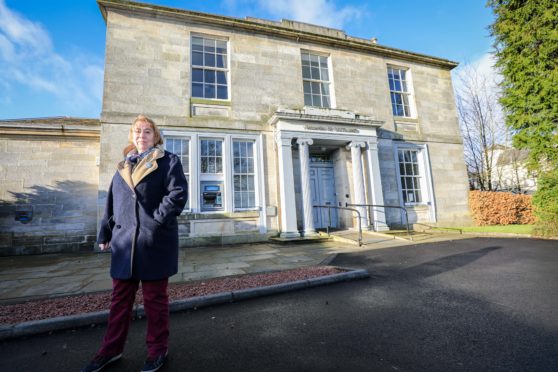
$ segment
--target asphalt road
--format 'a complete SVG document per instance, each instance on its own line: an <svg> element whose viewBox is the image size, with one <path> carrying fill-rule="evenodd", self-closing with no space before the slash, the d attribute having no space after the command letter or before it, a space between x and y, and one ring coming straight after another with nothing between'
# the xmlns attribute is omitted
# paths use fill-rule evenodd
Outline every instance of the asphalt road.
<svg viewBox="0 0 558 372"><path fill-rule="evenodd" d="M471 371L558 371L558 241L519 239L469 239L368 251L338 256L332 264L369 269L372 278L180 313L171 315L171 347L168 362L161 371ZM92 327L7 341L0 343L0 371L78 371L96 351L105 327ZM141 369L146 350L144 344L145 320L135 320L132 325L124 358L106 371L136 371Z"/></svg>

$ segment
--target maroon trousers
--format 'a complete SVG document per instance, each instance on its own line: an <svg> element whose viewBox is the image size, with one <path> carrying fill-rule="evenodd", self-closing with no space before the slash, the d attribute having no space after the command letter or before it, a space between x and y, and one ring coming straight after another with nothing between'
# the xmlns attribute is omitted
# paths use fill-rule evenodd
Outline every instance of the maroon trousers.
<svg viewBox="0 0 558 372"><path fill-rule="evenodd" d="M119 355L123 352L131 320L135 296L139 286L139 280L123 280L113 279L113 289L108 324L101 348L96 355L109 356ZM142 281L142 287L147 324L146 343L149 357L154 358L167 352L169 332L169 306L167 289L168 285L168 279L154 281Z"/></svg>

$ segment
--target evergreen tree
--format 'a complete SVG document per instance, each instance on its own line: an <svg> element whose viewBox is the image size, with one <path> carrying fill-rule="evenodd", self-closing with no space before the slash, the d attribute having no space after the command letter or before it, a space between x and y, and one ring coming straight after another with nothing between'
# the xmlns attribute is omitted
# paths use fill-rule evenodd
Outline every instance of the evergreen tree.
<svg viewBox="0 0 558 372"><path fill-rule="evenodd" d="M530 153L530 168L542 170L558 167L558 0L489 0L488 4L492 7L496 18L491 28L494 37L497 60L496 64L503 76L502 86L503 92L501 102L506 114L506 123L514 133L514 145L519 148L527 148Z"/></svg>
<svg viewBox="0 0 558 372"><path fill-rule="evenodd" d="M537 235L558 236L558 219L556 205L558 198L558 123L558 0L488 0L488 5L492 8L496 18L494 23L491 27L497 59L496 65L503 75L501 103L506 115L506 123L514 135L513 142L516 147L529 150L529 165L531 169L536 170L539 176L538 190L534 197L534 204L538 219L535 229Z"/></svg>

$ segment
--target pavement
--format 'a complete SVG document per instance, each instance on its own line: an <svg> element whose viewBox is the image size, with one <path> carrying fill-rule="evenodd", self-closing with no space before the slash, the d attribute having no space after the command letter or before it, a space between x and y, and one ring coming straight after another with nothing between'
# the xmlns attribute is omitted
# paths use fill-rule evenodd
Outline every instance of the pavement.
<svg viewBox="0 0 558 372"><path fill-rule="evenodd" d="M171 317L170 355L162 371L244 371L288 371L558 371L558 295L558 243L548 240L509 238L468 238L407 244L382 248L354 247L334 255L331 265L363 269L370 273L370 278L291 292L175 313ZM0 341L0 371L75 371L85 365L98 347L106 327L102 325L83 327ZM106 371L138 371L142 366L146 351L144 343L146 322L144 318L132 322L124 357ZM330 250L343 249L332 245Z"/></svg>
<svg viewBox="0 0 558 372"><path fill-rule="evenodd" d="M267 243L189 248L180 250L178 273L170 278L171 283L185 282L237 275L250 274L291 269L323 264L332 259L336 254L405 245L415 243L410 241L368 233L364 238L365 245L359 246L348 240L315 243L279 244ZM109 275L110 253L58 254L0 257L0 304L17 302L37 298L84 294L112 289L112 282ZM422 242L458 238L462 236L454 235L433 235Z"/></svg>

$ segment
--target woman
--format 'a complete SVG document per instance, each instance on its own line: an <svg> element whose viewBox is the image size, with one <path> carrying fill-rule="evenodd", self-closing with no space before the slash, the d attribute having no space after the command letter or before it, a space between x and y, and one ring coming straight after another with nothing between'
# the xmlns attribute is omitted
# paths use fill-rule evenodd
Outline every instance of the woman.
<svg viewBox="0 0 558 372"><path fill-rule="evenodd" d="M177 217L183 209L187 200L187 184L179 157L160 148L162 141L160 131L152 120L140 114L134 121L129 131L129 143L123 151L125 159L119 163L108 192L105 213L101 223L97 242L101 250L111 249L111 276L113 280L113 289L108 324L102 345L95 357L82 371L99 371L107 365L121 358L131 319L136 292L141 280L147 324L146 340L148 355L142 371L156 371L164 364L168 351L169 313L167 288L169 277L177 273L178 263L178 234Z"/></svg>

